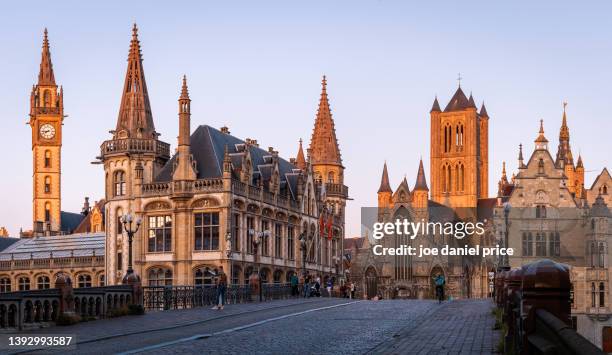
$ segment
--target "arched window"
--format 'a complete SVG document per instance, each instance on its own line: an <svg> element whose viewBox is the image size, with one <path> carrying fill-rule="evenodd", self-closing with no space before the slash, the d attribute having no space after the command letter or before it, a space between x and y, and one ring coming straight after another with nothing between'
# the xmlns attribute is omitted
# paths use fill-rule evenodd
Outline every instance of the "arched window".
<svg viewBox="0 0 612 355"><path fill-rule="evenodd" d="M463 164L460 164L460 187L461 191L465 191L465 169Z"/></svg>
<svg viewBox="0 0 612 355"><path fill-rule="evenodd" d="M12 292L11 291L11 282L10 278L5 277L0 279L0 293Z"/></svg>
<svg viewBox="0 0 612 355"><path fill-rule="evenodd" d="M604 268L605 266L605 248L604 243L602 243L600 242L598 247L599 265L600 268Z"/></svg>
<svg viewBox="0 0 612 355"><path fill-rule="evenodd" d="M335 181L335 179L334 172L329 172L328 175L328 181L326 182L331 183L333 184Z"/></svg>
<svg viewBox="0 0 612 355"><path fill-rule="evenodd" d="M442 180L442 188L443 192L447 192L446 172L446 166L443 166L442 169L442 174L441 172Z"/></svg>
<svg viewBox="0 0 612 355"><path fill-rule="evenodd" d="M592 283L591 286L591 306L592 308L596 307L596 292L595 283Z"/></svg>
<svg viewBox="0 0 612 355"><path fill-rule="evenodd" d="M451 192L453 187L452 182L452 177L451 166L449 165L446 170L447 175L446 179L447 183L447 192Z"/></svg>
<svg viewBox="0 0 612 355"><path fill-rule="evenodd" d="M158 268L150 269L148 275L149 281L149 286L171 286L173 279L172 271L168 269Z"/></svg>
<svg viewBox="0 0 612 355"><path fill-rule="evenodd" d="M18 280L18 285L19 291L26 291L30 290L30 279L27 277L20 277Z"/></svg>
<svg viewBox="0 0 612 355"><path fill-rule="evenodd" d="M45 176L44 181L44 192L47 193L51 193L51 177L47 176Z"/></svg>
<svg viewBox="0 0 612 355"><path fill-rule="evenodd" d="M607 185L603 185L601 189L602 192L601 193L605 195L609 192L608 191Z"/></svg>
<svg viewBox="0 0 612 355"><path fill-rule="evenodd" d="M600 282L599 285L599 307L605 307L605 284L602 282Z"/></svg>
<svg viewBox="0 0 612 355"><path fill-rule="evenodd" d="M462 150L463 144L463 136L464 130L463 123L462 125L461 123L457 125L455 131L455 145L457 146L457 150L460 151Z"/></svg>
<svg viewBox="0 0 612 355"><path fill-rule="evenodd" d="M50 95L50 91L48 90L44 90L43 97L43 106L45 107L49 107L51 103Z"/></svg>
<svg viewBox="0 0 612 355"><path fill-rule="evenodd" d="M106 286L105 285L105 275L103 274L99 276L99 281L98 283L100 287Z"/></svg>
<svg viewBox="0 0 612 355"><path fill-rule="evenodd" d="M37 279L37 289L49 289L50 287L50 278L47 276L39 276Z"/></svg>
<svg viewBox="0 0 612 355"><path fill-rule="evenodd" d="M115 196L122 196L126 194L126 188L125 173L122 171L116 171L114 174L114 188Z"/></svg>
<svg viewBox="0 0 612 355"><path fill-rule="evenodd" d="M50 202L46 202L45 205L45 222L49 222L50 220L51 206Z"/></svg>
<svg viewBox="0 0 612 355"><path fill-rule="evenodd" d="M459 164L455 165L455 189L458 191L460 191L460 186L459 175L460 177L459 168Z"/></svg>
<svg viewBox="0 0 612 355"><path fill-rule="evenodd" d="M50 168L51 166L51 151L49 150L45 150L44 155L44 167L46 168Z"/></svg>
<svg viewBox="0 0 612 355"><path fill-rule="evenodd" d="M91 275L87 274L82 274L78 276L78 286L79 288L92 287L92 279Z"/></svg>
<svg viewBox="0 0 612 355"><path fill-rule="evenodd" d="M121 208L118 208L116 214L116 234L119 236L123 234L123 221L122 223L123 212Z"/></svg>
<svg viewBox="0 0 612 355"><path fill-rule="evenodd" d="M214 273L207 267L202 267L204 268L199 268L195 271L194 276L194 285L199 286L208 285L212 285L214 280Z"/></svg>

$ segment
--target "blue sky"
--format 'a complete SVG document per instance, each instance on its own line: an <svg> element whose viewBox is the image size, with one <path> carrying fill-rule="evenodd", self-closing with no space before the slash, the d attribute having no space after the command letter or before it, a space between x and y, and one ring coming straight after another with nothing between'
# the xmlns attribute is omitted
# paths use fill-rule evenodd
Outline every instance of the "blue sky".
<svg viewBox="0 0 612 355"><path fill-rule="evenodd" d="M581 2L540 1L482 2L319 1L297 2L276 1L130 2L31 1L6 3L0 16L0 78L0 123L2 160L0 226L6 226L12 234L31 227L32 168L30 127L26 125L31 87L37 77L43 28L48 27L56 81L64 86L66 118L64 128L62 190L64 211L79 211L85 195L96 201L103 197L103 168L89 163L99 154L99 146L115 126L133 21L138 23L148 87L156 126L163 139L175 146L178 128L176 106L182 73L188 76L192 101L192 125L207 124L217 127L228 125L235 136L256 138L264 148L272 145L285 157L295 156L298 138L310 139L319 96L321 75L328 75L328 90L346 170L346 182L353 198L348 207L348 235L359 234L359 207L374 206L383 163L387 159L393 188L406 175L413 186L421 155L429 178L429 109L436 94L444 106L457 87L457 73L461 72L463 90L473 93L479 107L484 99L490 118L490 194L495 194L503 159L511 172L515 170L518 143L524 143L529 156L542 118L555 153L563 101L567 100L573 155L582 154L587 170L587 185L608 164L611 150L612 31L609 19L612 7L609 1Z"/></svg>

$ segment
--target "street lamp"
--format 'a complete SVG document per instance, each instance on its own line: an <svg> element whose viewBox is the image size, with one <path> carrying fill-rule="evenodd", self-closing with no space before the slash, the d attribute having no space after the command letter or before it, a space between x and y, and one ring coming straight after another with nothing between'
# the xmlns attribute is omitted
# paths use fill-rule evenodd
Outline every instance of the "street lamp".
<svg viewBox="0 0 612 355"><path fill-rule="evenodd" d="M133 274L132 257L132 245L133 237L140 227L142 221L139 217L135 219L130 213L122 216L121 221L128 236L128 268L124 280L126 280L129 275Z"/></svg>
<svg viewBox="0 0 612 355"><path fill-rule="evenodd" d="M509 215L511 207L510 203L506 202L505 204L504 202L504 209L503 209L505 225L504 241L504 245L503 247L507 249L508 248L509 240ZM509 262L507 253L503 257L503 261L502 266L503 264L504 269L509 269Z"/></svg>

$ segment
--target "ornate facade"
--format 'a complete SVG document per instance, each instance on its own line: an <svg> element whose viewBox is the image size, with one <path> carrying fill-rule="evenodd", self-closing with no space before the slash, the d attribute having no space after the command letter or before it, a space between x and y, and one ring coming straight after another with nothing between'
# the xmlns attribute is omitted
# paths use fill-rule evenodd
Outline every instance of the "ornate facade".
<svg viewBox="0 0 612 355"><path fill-rule="evenodd" d="M343 170L324 80L317 117L308 156L304 157L301 144L296 159L283 160L273 148L261 149L255 139L240 140L232 135L227 127L217 129L204 124L191 131L191 102L185 77L178 102L178 147L174 156L170 156L170 145L162 140L155 128L145 80L137 29L134 25L128 60L128 66L117 123L112 138L102 144L100 159L105 171L106 270L109 284L120 283L128 265L128 240L120 220L123 215L129 213L141 219L142 223L134 238L133 247L134 269L147 285L190 285L211 283L214 271L222 265L233 283L246 283L253 272L259 274L264 282L284 282L294 273L308 270L323 276L340 276L342 267L340 260L344 230L344 208L349 189L343 184Z"/></svg>
<svg viewBox="0 0 612 355"><path fill-rule="evenodd" d="M479 113L471 94L468 100L460 86L442 112L436 97L430 113L431 121L430 143L431 147L431 200L422 159L419 164L415 183L412 191L405 177L396 189L392 189L389 179L387 163L385 162L378 194L378 204L375 220L383 222L391 222L401 218L416 222L423 220L427 222L484 221L491 215L495 200L487 198L488 158L488 115L483 103ZM446 245L453 247L462 247L466 244L470 245L491 246L495 237L488 231L483 235L458 240L451 235L419 235L415 241L406 236L386 236L378 241L366 238L347 251L351 256L350 278L364 291L363 296L369 298L378 294L385 298L429 298L434 296L433 277L440 273L446 276L448 293L454 298L487 297L489 293L488 273L494 269L492 262L479 256L375 256L372 251L372 243L382 244L384 248L405 245L441 248Z"/></svg>
<svg viewBox="0 0 612 355"><path fill-rule="evenodd" d="M545 135L542 121L532 155L525 162L521 146L519 150L518 171L509 181L506 176L505 166L499 183L497 208L495 212L494 225L498 243L504 245L507 231L508 246L515 251L508 261L510 267L519 267L536 259L547 258L569 265L572 285L572 315L576 329L595 344L601 346L603 331L612 331L612 315L610 297L610 243L612 239L612 216L609 209L611 199L607 189L612 185L612 178L605 167L588 189L584 186L584 167L582 157L574 164L569 143L570 136L564 104L564 109L559 137L559 144L555 159L549 151L549 142Z"/></svg>

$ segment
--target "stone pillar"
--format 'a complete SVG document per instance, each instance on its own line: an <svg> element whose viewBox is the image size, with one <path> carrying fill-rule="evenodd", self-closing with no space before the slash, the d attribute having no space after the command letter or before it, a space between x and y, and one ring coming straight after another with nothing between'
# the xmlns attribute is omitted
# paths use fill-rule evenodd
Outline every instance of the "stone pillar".
<svg viewBox="0 0 612 355"><path fill-rule="evenodd" d="M522 274L522 287L521 316L524 320L524 326L525 336L535 330L535 309L542 309L547 311L569 326L571 325L570 283L569 266L558 263L548 259L544 259L523 266Z"/></svg>
<svg viewBox="0 0 612 355"><path fill-rule="evenodd" d="M130 304L135 304L143 306L144 305L143 298L143 293L141 280L139 275L135 272L126 275L123 279L123 284L128 285L132 287L132 303Z"/></svg>

